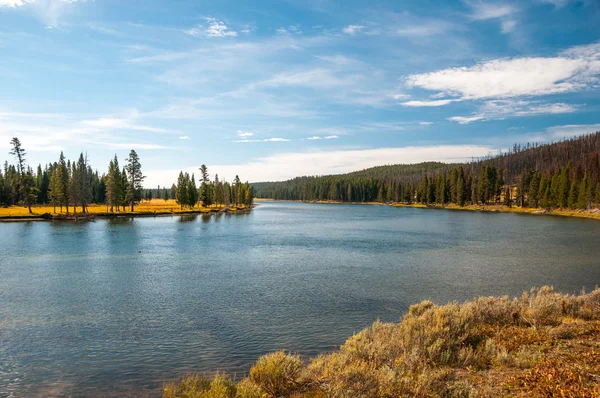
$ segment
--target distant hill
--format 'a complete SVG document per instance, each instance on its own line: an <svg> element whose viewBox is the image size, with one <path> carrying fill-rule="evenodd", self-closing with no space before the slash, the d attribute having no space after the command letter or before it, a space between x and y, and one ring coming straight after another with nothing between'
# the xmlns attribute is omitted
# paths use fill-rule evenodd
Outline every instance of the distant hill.
<svg viewBox="0 0 600 398"><path fill-rule="evenodd" d="M586 208L600 201L600 132L547 144L516 144L508 152L461 164L449 164L438 162L428 162L406 165L399 164L374 167L346 174L298 177L287 181L252 183L255 197L289 200L326 200L356 202L418 202L427 204L468 203L495 203L506 197L503 193L517 187L517 198L508 195L507 204L514 200L525 206L529 195L533 198L533 205L540 205L538 197L547 197L548 207L569 207L566 202L571 200L573 207L581 195L586 196Z"/></svg>

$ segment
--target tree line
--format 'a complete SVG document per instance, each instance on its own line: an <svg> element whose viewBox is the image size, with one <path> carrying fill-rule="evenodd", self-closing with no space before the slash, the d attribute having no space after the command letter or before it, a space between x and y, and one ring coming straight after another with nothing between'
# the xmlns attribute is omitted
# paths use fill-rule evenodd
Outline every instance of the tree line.
<svg viewBox="0 0 600 398"><path fill-rule="evenodd" d="M589 209L600 204L600 132L549 144L528 144L524 146L516 145L508 152L463 164L449 164L429 162L412 165L380 166L348 174L317 177L301 177L282 182L253 183L257 198L269 198L285 200L361 202L375 202L418 203L432 205L456 204L460 206L471 204L499 204L549 208Z"/></svg>
<svg viewBox="0 0 600 398"><path fill-rule="evenodd" d="M0 206L24 205L32 213L32 205L52 205L56 214L57 207L62 211L77 213L78 207L81 213L86 213L89 204L104 204L110 212L126 211L127 206L134 212L136 204L145 199L161 198L165 200L174 199L183 207L193 208L198 205L209 206L213 204L251 206L253 198L253 189L246 183L242 183L237 175L233 184L219 180L217 175L211 182L205 164L200 169L202 179L198 189L194 180L194 176L181 172L177 182L169 188L144 189L143 182L145 178L139 157L135 150L131 150L122 169L116 155L109 163L107 172L102 174L92 169L86 154L81 153L78 159L74 161L66 159L62 151L57 161L44 166L38 165L36 172L27 162L27 153L17 137L11 140L11 154L14 158L14 164L5 161L0 174Z"/></svg>

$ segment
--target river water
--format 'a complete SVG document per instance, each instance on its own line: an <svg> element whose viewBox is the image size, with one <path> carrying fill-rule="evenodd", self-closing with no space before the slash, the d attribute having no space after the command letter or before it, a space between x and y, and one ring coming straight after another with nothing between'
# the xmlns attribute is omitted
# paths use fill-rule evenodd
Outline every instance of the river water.
<svg viewBox="0 0 600 398"><path fill-rule="evenodd" d="M378 319L397 322L410 305L428 298L440 303L483 295L518 295L533 286L548 284L563 292L578 292L600 284L600 222L592 220L511 214L467 212L360 205L329 205L266 201L249 214L100 220L83 223L59 222L0 223L0 396L159 396L162 383L193 371L210 373L217 370L243 376L259 355L282 348L307 356L334 349L352 335Z"/></svg>

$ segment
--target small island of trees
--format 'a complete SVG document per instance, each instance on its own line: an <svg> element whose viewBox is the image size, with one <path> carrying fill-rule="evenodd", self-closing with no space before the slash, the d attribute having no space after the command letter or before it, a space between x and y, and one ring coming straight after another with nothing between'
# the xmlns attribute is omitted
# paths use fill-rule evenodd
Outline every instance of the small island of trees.
<svg viewBox="0 0 600 398"><path fill-rule="evenodd" d="M62 151L56 162L43 166L39 164L35 172L27 162L27 153L19 139L15 137L10 142L12 148L10 152L14 159L14 163L5 162L0 173L0 217L27 216L13 210L20 208L26 209L29 215L48 213L59 215L99 213L114 214L118 213L125 214L168 212L201 212L221 210L226 211L253 207L253 190L248 183L242 183L238 176L230 183L220 180L217 174L212 182L206 164L200 167L200 188L196 184L194 174L180 172L177 182L170 187L147 189L142 185L145 179L140 159L135 150L131 150L122 169L116 155L109 162L107 171L102 174L92 169L87 154L81 153L76 161L67 160Z"/></svg>

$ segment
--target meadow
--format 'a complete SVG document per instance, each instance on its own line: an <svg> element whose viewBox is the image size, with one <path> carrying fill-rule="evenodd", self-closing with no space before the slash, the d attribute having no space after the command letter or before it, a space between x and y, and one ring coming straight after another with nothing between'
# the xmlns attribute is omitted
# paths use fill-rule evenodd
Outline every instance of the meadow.
<svg viewBox="0 0 600 398"><path fill-rule="evenodd" d="M122 206L118 212L115 207L113 213L108 206L99 204L89 204L86 209L88 214L103 217L119 216L162 215L176 214L207 213L225 210L225 206L221 205L212 205L207 207L203 207L198 205L193 208L185 207L183 208L173 200L153 199L149 201L143 201L135 205L133 213L130 206L126 206L124 211ZM33 206L31 215L26 207L18 206L0 207L0 219L14 219L47 218L66 216L66 210L64 207L61 212L59 207L54 208L53 206L45 205L41 206ZM237 206L228 206L227 211L245 210L245 205ZM71 215L74 213L72 205L69 209ZM81 214L81 209L79 206L77 214Z"/></svg>
<svg viewBox="0 0 600 398"><path fill-rule="evenodd" d="M579 296L559 294L547 286L523 293L522 297L511 300L507 297L482 297L460 304L435 305L429 300L412 306L399 323L378 322L351 337L336 351L306 360L290 352L280 351L262 356L251 368L246 378L236 381L223 374L213 376L189 375L176 382L164 385L163 398L188 397L258 398L263 397L492 397L518 396L553 397L600 397L600 289Z"/></svg>

